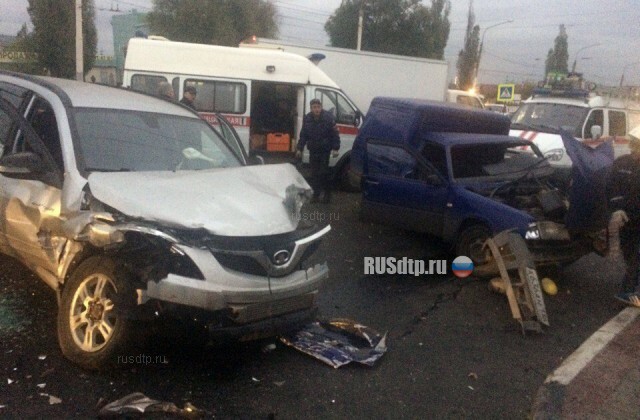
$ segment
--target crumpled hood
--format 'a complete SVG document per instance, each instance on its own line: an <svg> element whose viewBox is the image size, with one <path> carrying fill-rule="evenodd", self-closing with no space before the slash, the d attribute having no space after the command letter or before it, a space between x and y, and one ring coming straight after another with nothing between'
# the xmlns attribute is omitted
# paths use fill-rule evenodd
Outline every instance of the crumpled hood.
<svg viewBox="0 0 640 420"><path fill-rule="evenodd" d="M299 207L294 204L292 192L308 196L311 189L300 173L290 164L279 164L197 171L157 172L97 172L90 174L88 180L91 191L95 198L126 215L178 228L203 228L212 233L227 236L255 236L285 233L295 229L299 220Z"/></svg>

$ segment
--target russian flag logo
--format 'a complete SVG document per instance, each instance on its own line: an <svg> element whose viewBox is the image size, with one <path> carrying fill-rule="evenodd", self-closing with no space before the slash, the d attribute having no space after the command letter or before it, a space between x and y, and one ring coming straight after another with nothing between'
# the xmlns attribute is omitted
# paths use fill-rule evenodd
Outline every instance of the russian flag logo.
<svg viewBox="0 0 640 420"><path fill-rule="evenodd" d="M453 260L452 265L452 271L455 276L459 278L465 278L469 276L473 271L474 265L471 259L465 256L458 256Z"/></svg>

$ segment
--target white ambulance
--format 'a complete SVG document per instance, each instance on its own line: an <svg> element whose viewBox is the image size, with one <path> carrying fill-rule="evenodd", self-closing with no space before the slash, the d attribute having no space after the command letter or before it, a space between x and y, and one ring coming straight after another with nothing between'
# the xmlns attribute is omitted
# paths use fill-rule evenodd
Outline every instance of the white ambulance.
<svg viewBox="0 0 640 420"><path fill-rule="evenodd" d="M573 80L569 78L561 83L535 89L533 95L521 104L517 111L513 114L510 135L517 136L531 141L537 145L553 167L569 169L572 163L556 130L561 128L573 134L577 139L594 146L608 140L613 142L616 157L629 152L629 132L640 125L640 103L623 97L596 95L589 89L584 89L584 83L578 77ZM592 84L591 89L595 88Z"/></svg>
<svg viewBox="0 0 640 420"><path fill-rule="evenodd" d="M331 157L330 166L335 166L335 174L346 181L349 168L350 152L362 120L362 114L337 84L307 58L275 49L253 49L175 42L160 38L149 39L133 38L128 42L123 78L124 87L156 95L161 82L168 82L172 85L177 101L181 98L186 87L193 86L197 91L195 107L202 117L215 124L217 120L215 114L222 114L235 128L247 152L264 156L268 161L270 156L294 156L304 115L310 111L309 101L314 98L320 99L325 110L334 114L341 139L340 155L336 158ZM306 152L304 159L309 159Z"/></svg>

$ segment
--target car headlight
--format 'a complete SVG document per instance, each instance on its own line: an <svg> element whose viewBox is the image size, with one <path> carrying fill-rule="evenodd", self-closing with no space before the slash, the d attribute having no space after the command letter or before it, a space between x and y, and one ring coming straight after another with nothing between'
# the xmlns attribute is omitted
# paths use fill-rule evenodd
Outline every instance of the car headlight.
<svg viewBox="0 0 640 420"><path fill-rule="evenodd" d="M551 240L566 241L570 240L569 232L564 225L549 221L538 222L530 224L524 238L530 240Z"/></svg>
<svg viewBox="0 0 640 420"><path fill-rule="evenodd" d="M557 149L553 149L548 151L544 153L544 157L548 159L550 161L556 162L560 161L563 157L565 152L564 153L564 149L559 148Z"/></svg>

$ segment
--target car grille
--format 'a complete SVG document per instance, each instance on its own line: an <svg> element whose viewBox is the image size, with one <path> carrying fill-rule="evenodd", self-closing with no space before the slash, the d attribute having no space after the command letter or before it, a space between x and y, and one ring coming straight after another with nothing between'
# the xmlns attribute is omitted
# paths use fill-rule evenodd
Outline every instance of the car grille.
<svg viewBox="0 0 640 420"><path fill-rule="evenodd" d="M232 312L231 316L234 322L242 324L257 321L262 319L274 317L279 315L297 311L310 308L314 305L314 302L316 293L311 293L304 295L275 301L250 304L245 306L232 307Z"/></svg>

